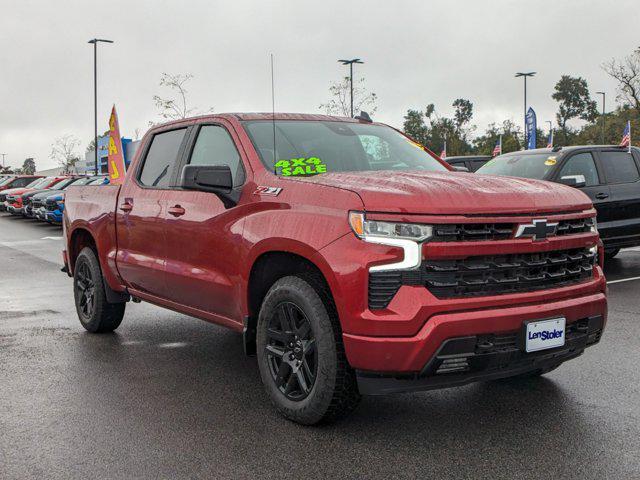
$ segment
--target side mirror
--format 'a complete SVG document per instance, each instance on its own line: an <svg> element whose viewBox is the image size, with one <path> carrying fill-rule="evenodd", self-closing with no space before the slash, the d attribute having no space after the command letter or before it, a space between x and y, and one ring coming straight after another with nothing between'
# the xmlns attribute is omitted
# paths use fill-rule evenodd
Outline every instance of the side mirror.
<svg viewBox="0 0 640 480"><path fill-rule="evenodd" d="M231 170L228 165L186 165L183 169L180 184L183 189L210 192L219 196L227 207L237 204L241 192L233 190L233 179Z"/></svg>
<svg viewBox="0 0 640 480"><path fill-rule="evenodd" d="M584 175L569 175L560 177L559 183L570 186L576 188L580 188L586 186L586 180Z"/></svg>
<svg viewBox="0 0 640 480"><path fill-rule="evenodd" d="M461 172L465 172L469 173L470 172L468 168L464 166L453 166L455 172L456 171Z"/></svg>

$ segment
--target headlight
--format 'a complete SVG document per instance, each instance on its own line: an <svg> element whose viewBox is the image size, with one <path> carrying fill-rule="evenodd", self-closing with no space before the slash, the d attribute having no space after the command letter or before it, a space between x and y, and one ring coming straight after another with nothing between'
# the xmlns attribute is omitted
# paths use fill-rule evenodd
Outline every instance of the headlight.
<svg viewBox="0 0 640 480"><path fill-rule="evenodd" d="M426 240L432 236L433 228L431 225L426 225L407 223L385 222L381 221L367 220L363 212L349 212L349 222L353 231L359 238L363 239L367 237L381 237L412 240L419 242Z"/></svg>
<svg viewBox="0 0 640 480"><path fill-rule="evenodd" d="M432 236L433 226L407 223L386 222L367 220L363 212L349 212L349 219L350 226L357 237L367 242L401 248L403 249L403 261L387 264L370 266L369 271L374 272L405 270L412 270L420 267L422 256L420 242L426 240Z"/></svg>

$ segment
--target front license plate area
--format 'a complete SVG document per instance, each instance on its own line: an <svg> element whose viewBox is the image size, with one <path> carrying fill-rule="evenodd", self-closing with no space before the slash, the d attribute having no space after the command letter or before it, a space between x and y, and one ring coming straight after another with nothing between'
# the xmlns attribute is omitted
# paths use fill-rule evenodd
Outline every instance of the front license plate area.
<svg viewBox="0 0 640 480"><path fill-rule="evenodd" d="M565 342L566 326L566 319L562 317L552 319L526 322L524 326L525 332L525 348L526 352L532 352L564 346Z"/></svg>

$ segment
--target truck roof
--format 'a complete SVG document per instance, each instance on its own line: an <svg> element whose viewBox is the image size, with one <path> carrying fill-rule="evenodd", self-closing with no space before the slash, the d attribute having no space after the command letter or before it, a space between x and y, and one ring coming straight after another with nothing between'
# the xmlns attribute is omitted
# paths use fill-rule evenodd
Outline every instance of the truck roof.
<svg viewBox="0 0 640 480"><path fill-rule="evenodd" d="M156 127L162 127L197 120L221 118L229 120L232 119L243 121L262 120L268 121L273 119L278 120L318 121L334 121L356 123L360 123L360 120L353 118L320 114L286 113L278 112L274 113L270 112L235 112L233 113L219 113L196 116L176 120L156 125Z"/></svg>

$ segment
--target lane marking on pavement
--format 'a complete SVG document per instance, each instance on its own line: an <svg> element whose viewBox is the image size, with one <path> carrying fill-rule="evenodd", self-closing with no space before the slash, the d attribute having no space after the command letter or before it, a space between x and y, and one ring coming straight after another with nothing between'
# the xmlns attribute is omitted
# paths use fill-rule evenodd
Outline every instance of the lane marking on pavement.
<svg viewBox="0 0 640 480"><path fill-rule="evenodd" d="M170 342L168 343L163 343L158 345L159 348L179 348L184 347L188 345L188 343L184 342Z"/></svg>
<svg viewBox="0 0 640 480"><path fill-rule="evenodd" d="M640 280L640 276L636 277L632 277L628 278L620 279L615 280L607 281L607 284L612 284L625 282L637 280Z"/></svg>
<svg viewBox="0 0 640 480"><path fill-rule="evenodd" d="M64 238L61 236L47 236L40 239L45 240L61 240Z"/></svg>

